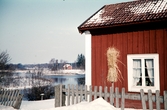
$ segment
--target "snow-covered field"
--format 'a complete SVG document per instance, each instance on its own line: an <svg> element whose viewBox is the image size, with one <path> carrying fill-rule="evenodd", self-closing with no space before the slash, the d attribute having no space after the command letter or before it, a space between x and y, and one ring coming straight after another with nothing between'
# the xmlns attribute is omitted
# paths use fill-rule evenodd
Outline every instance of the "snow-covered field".
<svg viewBox="0 0 167 110"><path fill-rule="evenodd" d="M111 105L103 99L101 98L99 98L91 102L89 102L83 101L77 104L76 104L69 106L59 107L55 108L54 105L54 99L45 100L37 101L22 101L22 103L20 109L21 110L120 110L120 108L115 108L115 107ZM16 110L11 107L0 106L0 110ZM127 108L124 110L135 110L137 109L133 109Z"/></svg>

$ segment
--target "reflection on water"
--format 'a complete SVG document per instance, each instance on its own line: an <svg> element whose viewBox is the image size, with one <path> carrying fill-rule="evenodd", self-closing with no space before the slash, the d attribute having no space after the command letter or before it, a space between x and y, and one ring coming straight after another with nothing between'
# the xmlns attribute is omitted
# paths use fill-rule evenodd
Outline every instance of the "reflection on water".
<svg viewBox="0 0 167 110"><path fill-rule="evenodd" d="M52 86L58 85L61 84L65 85L67 87L68 84L73 85L85 85L85 74L74 74L68 75L70 74L62 75L43 75L39 76L38 74L32 73L24 73L26 74L20 73L16 73L12 76L14 76L15 80L18 79L21 81L16 80L14 84L16 85L17 83L22 84L19 86L28 86L33 85L31 84L39 79L40 81L41 79L41 84L44 85L45 85L48 80L49 85L50 83L50 79L51 81ZM23 81L22 80L22 79L27 79Z"/></svg>
<svg viewBox="0 0 167 110"><path fill-rule="evenodd" d="M85 75L47 75L49 76L44 76L47 78L52 80L54 86L55 85L62 84L66 86L66 88L68 84L73 85L71 84L76 85L85 85Z"/></svg>

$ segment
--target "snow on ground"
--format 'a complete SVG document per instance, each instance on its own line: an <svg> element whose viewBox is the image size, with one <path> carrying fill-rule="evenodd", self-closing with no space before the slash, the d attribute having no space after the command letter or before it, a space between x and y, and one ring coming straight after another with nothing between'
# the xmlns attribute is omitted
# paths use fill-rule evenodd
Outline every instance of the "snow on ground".
<svg viewBox="0 0 167 110"><path fill-rule="evenodd" d="M65 75L70 74L68 75L75 74L85 74L85 70L79 69L64 70L51 71L51 70L44 68L42 71L43 74L46 75ZM15 73L24 73L24 74L21 75L24 75L26 73L30 73L29 72L31 73L40 71L37 69L38 70L33 69L31 70L15 70Z"/></svg>
<svg viewBox="0 0 167 110"><path fill-rule="evenodd" d="M85 74L85 71L83 70L77 69L74 69L70 70L59 70L55 71L45 70L44 73L46 75L66 75L69 74L67 75L80 74Z"/></svg>
<svg viewBox="0 0 167 110"><path fill-rule="evenodd" d="M102 98L99 98L91 102L89 102L83 101L77 104L72 105L68 106L60 107L55 108L54 105L54 99L45 100L37 101L22 101L22 103L20 109L21 110L120 110L120 108L115 108L115 107L111 105ZM3 106L0 105L0 110L16 110L11 107L7 107ZM125 110L136 110L134 109L130 109L126 108Z"/></svg>

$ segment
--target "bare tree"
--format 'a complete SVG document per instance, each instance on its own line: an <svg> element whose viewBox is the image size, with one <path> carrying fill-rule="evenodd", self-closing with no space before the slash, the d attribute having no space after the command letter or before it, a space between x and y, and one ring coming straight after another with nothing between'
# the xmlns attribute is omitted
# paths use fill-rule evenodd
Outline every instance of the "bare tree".
<svg viewBox="0 0 167 110"><path fill-rule="evenodd" d="M49 68L53 71L57 70L58 68L58 60L57 60L54 58L52 58L49 63Z"/></svg>
<svg viewBox="0 0 167 110"><path fill-rule="evenodd" d="M62 70L63 68L63 66L67 63L69 63L65 60L62 60L61 58L60 63L59 65Z"/></svg>
<svg viewBox="0 0 167 110"><path fill-rule="evenodd" d="M11 58L10 58L8 53L6 52L8 51L2 51L0 54L0 85L7 86L9 85L12 80L12 75L14 74L11 74L12 70L10 70L10 68L8 64L10 62Z"/></svg>
<svg viewBox="0 0 167 110"><path fill-rule="evenodd" d="M2 51L0 54L0 70L4 70L6 65L10 62L11 58L10 58L8 53L6 52L8 51Z"/></svg>

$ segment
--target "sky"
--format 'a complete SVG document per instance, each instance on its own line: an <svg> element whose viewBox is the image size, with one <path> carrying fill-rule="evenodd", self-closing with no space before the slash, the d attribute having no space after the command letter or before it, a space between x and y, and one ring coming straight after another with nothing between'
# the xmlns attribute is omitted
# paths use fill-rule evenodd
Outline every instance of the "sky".
<svg viewBox="0 0 167 110"><path fill-rule="evenodd" d="M67 63L72 63L76 61L78 54L85 54L85 38L84 34L80 34L77 28L80 25L103 6L107 4L112 4L122 2L126 2L129 0L0 0L0 52L7 51L11 59L10 63L17 64L19 63L24 64L31 64L48 63L53 58L58 59L58 61L63 60L69 62Z"/></svg>

